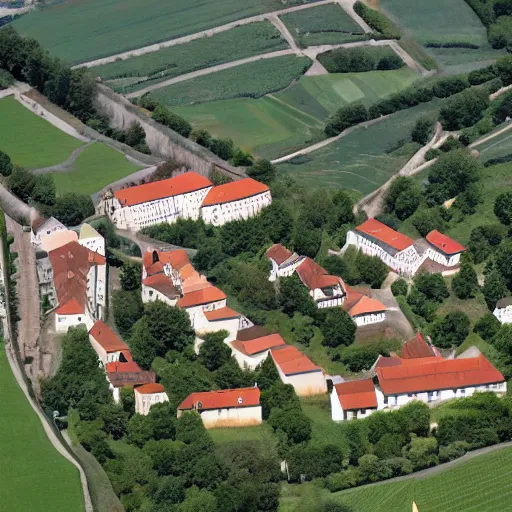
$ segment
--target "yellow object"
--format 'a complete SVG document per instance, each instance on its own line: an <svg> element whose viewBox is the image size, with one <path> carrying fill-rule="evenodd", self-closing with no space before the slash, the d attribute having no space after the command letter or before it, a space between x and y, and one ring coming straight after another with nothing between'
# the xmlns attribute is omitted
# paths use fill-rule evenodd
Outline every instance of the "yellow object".
<svg viewBox="0 0 512 512"><path fill-rule="evenodd" d="M418 508L415 502L413 500L412 508L412 512L419 512Z"/></svg>

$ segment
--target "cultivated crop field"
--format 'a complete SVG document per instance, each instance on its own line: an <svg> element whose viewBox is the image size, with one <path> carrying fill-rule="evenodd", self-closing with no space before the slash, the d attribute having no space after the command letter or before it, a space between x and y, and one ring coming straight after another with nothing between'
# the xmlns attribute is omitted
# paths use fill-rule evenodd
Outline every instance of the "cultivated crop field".
<svg viewBox="0 0 512 512"><path fill-rule="evenodd" d="M317 187L353 189L365 195L377 189L399 170L418 149L419 145L406 142L417 119L426 114L435 115L439 105L436 101L399 112L366 128L360 128L331 144L314 152L278 166L278 171L289 173L305 184Z"/></svg>
<svg viewBox="0 0 512 512"><path fill-rule="evenodd" d="M12 97L8 97L0 100L0 150L8 154L15 164L31 168L39 168L57 164L67 159L74 150L83 145L82 142L64 133L42 118L31 112Z"/></svg>
<svg viewBox="0 0 512 512"><path fill-rule="evenodd" d="M249 97L256 98L283 89L307 71L311 64L311 60L306 57L297 57L293 54L284 56L261 60L220 71L165 87L152 92L150 96L160 102L170 106L183 105L240 97Z"/></svg>
<svg viewBox="0 0 512 512"><path fill-rule="evenodd" d="M9 366L2 342L0 353L0 398L4 406L0 415L0 428L2 435L0 442L1 477L0 482L0 511L61 512L80 511L84 510L78 470L58 453L48 439L38 418L18 386Z"/></svg>
<svg viewBox="0 0 512 512"><path fill-rule="evenodd" d="M476 146L475 148L479 153L481 161L485 163L490 160L507 156L512 154L512 130L508 130L480 145ZM503 129L503 126L498 127Z"/></svg>
<svg viewBox="0 0 512 512"><path fill-rule="evenodd" d="M92 68L91 72L96 76L100 76L105 80L119 79L107 84L112 86L116 90L123 93L133 92L145 86L200 69L264 53L288 48L288 44L281 36L278 30L268 22L260 22L240 26L228 31L175 46L164 48L158 51Z"/></svg>
<svg viewBox="0 0 512 512"><path fill-rule="evenodd" d="M103 144L95 143L86 148L77 158L73 165L73 170L69 172L56 172L52 174L58 195L79 191L83 194L92 194L100 190L107 185L133 173L142 168L130 162L124 155L113 149Z"/></svg>
<svg viewBox="0 0 512 512"><path fill-rule="evenodd" d="M12 24L21 33L35 38L54 55L58 56L72 63L77 63L104 57L170 39L190 34L228 23L240 19L262 13L309 2L305 0L288 0L285 5L279 0L152 0L141 3L140 0L65 0L52 3L20 18Z"/></svg>
<svg viewBox="0 0 512 512"><path fill-rule="evenodd" d="M299 46L305 47L309 46L325 44L335 44L361 40L365 39L364 32L360 26L347 14L341 6L333 4L315 7L307 10L298 11L280 16L281 19L285 24Z"/></svg>
<svg viewBox="0 0 512 512"><path fill-rule="evenodd" d="M408 86L419 76L407 67L399 70L314 76L303 76L299 82L284 90L258 99L236 99L212 102L174 108L175 111L186 118L196 127L207 129L218 137L228 137L233 139L237 145L253 152L261 157L274 158L290 152L294 149L322 138L322 132L325 121L332 111L354 101L361 101L368 106L381 99Z"/></svg>
<svg viewBox="0 0 512 512"><path fill-rule="evenodd" d="M419 42L424 45L428 43L470 43L479 47L478 49L462 48L429 48L429 52L445 67L451 72L461 72L469 70L475 67L472 63L484 61L495 58L503 53L492 49L487 40L486 29L473 11L464 0L430 0L426 3L419 0L411 0L407 2L400 0L380 0L379 7ZM451 66L457 67L451 70Z"/></svg>

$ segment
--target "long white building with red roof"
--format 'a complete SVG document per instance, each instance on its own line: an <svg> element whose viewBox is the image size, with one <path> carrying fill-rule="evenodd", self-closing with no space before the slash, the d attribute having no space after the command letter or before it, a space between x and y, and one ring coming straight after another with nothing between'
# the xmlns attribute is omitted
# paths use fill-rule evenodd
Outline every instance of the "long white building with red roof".
<svg viewBox="0 0 512 512"><path fill-rule="evenodd" d="M405 276L412 276L421 268L429 272L439 272L447 275L458 271L461 254L465 251L465 247L454 240L436 230L429 232L425 238L421 238L415 241L403 234L396 231L375 219L371 218L347 233L346 245L343 250L350 246L354 246L366 255L379 257L384 263L394 271Z"/></svg>
<svg viewBox="0 0 512 512"><path fill-rule="evenodd" d="M234 220L246 219L258 213L271 203L271 194L267 185L248 178L215 187L210 180L199 174L191 171L171 178L108 192L103 197L98 209L99 214L106 214L118 228L136 231L160 223L173 223L180 219L203 219L206 223L218 226Z"/></svg>

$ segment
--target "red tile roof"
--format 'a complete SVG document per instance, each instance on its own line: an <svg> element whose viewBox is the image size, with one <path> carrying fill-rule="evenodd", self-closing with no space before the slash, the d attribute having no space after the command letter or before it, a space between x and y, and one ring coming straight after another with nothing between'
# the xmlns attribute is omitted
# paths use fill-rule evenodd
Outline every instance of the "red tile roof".
<svg viewBox="0 0 512 512"><path fill-rule="evenodd" d="M266 254L267 258L274 260L279 266L283 263L294 254L286 248L280 244L275 244L267 250Z"/></svg>
<svg viewBox="0 0 512 512"><path fill-rule="evenodd" d="M354 317L367 314L382 312L387 310L386 306L376 299L370 298L364 295L361 298L349 311L350 316Z"/></svg>
<svg viewBox="0 0 512 512"><path fill-rule="evenodd" d="M322 370L319 366L315 365L311 360L299 351L296 347L290 345L286 345L281 347L275 348L270 351L271 354L275 363L281 370L287 376L318 371Z"/></svg>
<svg viewBox="0 0 512 512"><path fill-rule="evenodd" d="M239 318L241 314L232 309L226 306L226 307L216 309L212 311L205 311L204 314L206 318L209 322L238 318Z"/></svg>
<svg viewBox="0 0 512 512"><path fill-rule="evenodd" d="M360 232L370 236L378 240L399 251L401 251L414 244L414 241L410 238L396 231L375 219L371 218L366 221L355 229Z"/></svg>
<svg viewBox="0 0 512 512"><path fill-rule="evenodd" d="M119 362L121 361L107 363L105 368L107 373L132 373L141 372L142 370L135 361L132 360L127 362Z"/></svg>
<svg viewBox="0 0 512 512"><path fill-rule="evenodd" d="M62 315L80 314L85 313L87 298L87 275L91 267L95 265L104 265L106 261L104 257L82 246L78 242L73 241L49 252L49 258L53 268L54 278L54 284L59 305L56 311L57 314Z"/></svg>
<svg viewBox="0 0 512 512"><path fill-rule="evenodd" d="M445 254L450 255L456 254L465 251L465 247L456 241L445 235L436 230L432 230L426 237L427 241L438 249Z"/></svg>
<svg viewBox="0 0 512 512"><path fill-rule="evenodd" d="M256 387L246 388L205 392L199 392L190 394L178 407L179 410L188 410L192 409L207 410L229 408L236 408L256 406L260 406L260 390Z"/></svg>
<svg viewBox="0 0 512 512"><path fill-rule="evenodd" d="M401 358L406 359L421 358L432 357L436 357L436 354L432 348L424 339L421 333L419 331L414 338L406 342L402 347Z"/></svg>
<svg viewBox="0 0 512 512"><path fill-rule="evenodd" d="M247 198L263 193L269 190L268 186L251 178L247 178L213 187L208 193L204 201L202 206L209 206L227 203Z"/></svg>
<svg viewBox="0 0 512 512"><path fill-rule="evenodd" d="M156 383L149 383L136 387L135 390L136 391L141 394L149 394L164 393L165 391L164 386L160 384Z"/></svg>
<svg viewBox="0 0 512 512"><path fill-rule="evenodd" d="M375 387L371 379L365 379L367 380L362 380L339 383L335 385L336 391L343 409L347 410L377 408L377 399L375 391Z"/></svg>
<svg viewBox="0 0 512 512"><path fill-rule="evenodd" d="M376 371L381 389L386 395L412 393L446 389L451 389L495 383L504 381L503 375L482 355L476 358L443 360L439 358L427 358L404 360L400 366L384 367L378 367ZM406 364L410 362L415 364Z"/></svg>
<svg viewBox="0 0 512 512"><path fill-rule="evenodd" d="M306 257L303 261L297 268L297 272L303 284L311 290L319 288L333 287L339 284L343 287L345 285L340 277L328 275L327 271L310 258Z"/></svg>
<svg viewBox="0 0 512 512"><path fill-rule="evenodd" d="M188 172L172 178L131 187L115 191L114 196L120 201L123 206L131 206L147 202L188 193L203 189L213 185L207 178L194 172Z"/></svg>
<svg viewBox="0 0 512 512"><path fill-rule="evenodd" d="M246 341L235 340L230 344L238 351L250 356L277 347L287 345L280 335L276 333L277 334L272 334L262 337Z"/></svg>
<svg viewBox="0 0 512 512"><path fill-rule="evenodd" d="M119 338L109 326L102 321L100 319L94 323L88 334L93 337L96 341L108 353L121 351L125 350L129 351L129 347L121 340Z"/></svg>
<svg viewBox="0 0 512 512"><path fill-rule="evenodd" d="M182 308L186 308L196 306L208 304L214 302L220 301L226 299L226 295L219 289L213 286L207 286L205 288L187 293L183 297L178 300L178 307Z"/></svg>

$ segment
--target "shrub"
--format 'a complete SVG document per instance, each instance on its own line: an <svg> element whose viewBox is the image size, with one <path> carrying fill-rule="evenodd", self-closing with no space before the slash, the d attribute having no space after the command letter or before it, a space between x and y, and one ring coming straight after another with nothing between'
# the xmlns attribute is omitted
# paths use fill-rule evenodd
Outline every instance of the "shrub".
<svg viewBox="0 0 512 512"><path fill-rule="evenodd" d="M358 102L341 108L332 116L329 119L324 130L327 136L335 136L339 134L345 129L365 121L368 119L368 113L365 106L361 103Z"/></svg>
<svg viewBox="0 0 512 512"><path fill-rule="evenodd" d="M489 341L497 334L501 327L500 321L491 313L487 313L487 314L480 318L475 324L473 330L476 333L483 339L486 341Z"/></svg>
<svg viewBox="0 0 512 512"><path fill-rule="evenodd" d="M349 468L342 472L329 475L326 480L326 485L327 489L331 492L336 492L347 489L357 486L361 482L362 478L360 471L358 469L353 467L349 467Z"/></svg>
<svg viewBox="0 0 512 512"><path fill-rule="evenodd" d="M466 452L470 450L471 446L468 442L462 441L456 441L446 446L442 446L439 450L439 459L442 463L446 462L462 457Z"/></svg>
<svg viewBox="0 0 512 512"><path fill-rule="evenodd" d="M411 137L413 141L423 145L427 143L431 136L433 128L435 123L434 119L428 116L423 116L417 120L411 133Z"/></svg>
<svg viewBox="0 0 512 512"><path fill-rule="evenodd" d="M512 19L508 16L501 16L489 27L488 38L489 42L494 49L499 49L504 48L508 46L512 40Z"/></svg>
<svg viewBox="0 0 512 512"><path fill-rule="evenodd" d="M440 149L432 148L426 152L425 157L426 161L429 161L434 159L438 157L441 153Z"/></svg>
<svg viewBox="0 0 512 512"><path fill-rule="evenodd" d="M442 319L437 320L432 329L432 337L435 345L444 348L455 347L461 345L469 333L470 321L467 315L461 311L454 311L449 313Z"/></svg>
<svg viewBox="0 0 512 512"><path fill-rule="evenodd" d="M505 192L497 196L494 205L494 213L501 223L508 226L508 225L512 224L512 192Z"/></svg>
<svg viewBox="0 0 512 512"><path fill-rule="evenodd" d="M375 342L359 345L357 344L341 349L338 356L341 362L352 372L359 372L365 370L369 370L376 361L379 355L389 356L392 351L397 351L400 347L401 343L396 340L383 339Z"/></svg>
<svg viewBox="0 0 512 512"><path fill-rule="evenodd" d="M400 32L386 16L380 12L372 9L360 1L359 0L355 2L354 7L355 12L373 29L379 32L386 38L393 39L400 39Z"/></svg>
<svg viewBox="0 0 512 512"><path fill-rule="evenodd" d="M393 282L391 286L391 290L394 296L407 296L408 289L408 285L406 281L404 279L400 278Z"/></svg>
<svg viewBox="0 0 512 512"><path fill-rule="evenodd" d="M396 55L391 55L382 57L379 61L377 65L377 70L394 70L402 68L405 65L403 61L399 56L395 54Z"/></svg>
<svg viewBox="0 0 512 512"><path fill-rule="evenodd" d="M497 70L495 66L491 65L486 68L478 69L470 72L468 76L468 80L471 85L479 85L486 82L490 81L498 76Z"/></svg>
<svg viewBox="0 0 512 512"><path fill-rule="evenodd" d="M439 118L445 129L452 130L456 130L473 125L480 120L484 111L489 105L489 97L488 92L484 89L477 90L472 88L464 91L449 99L447 105L441 108Z"/></svg>

